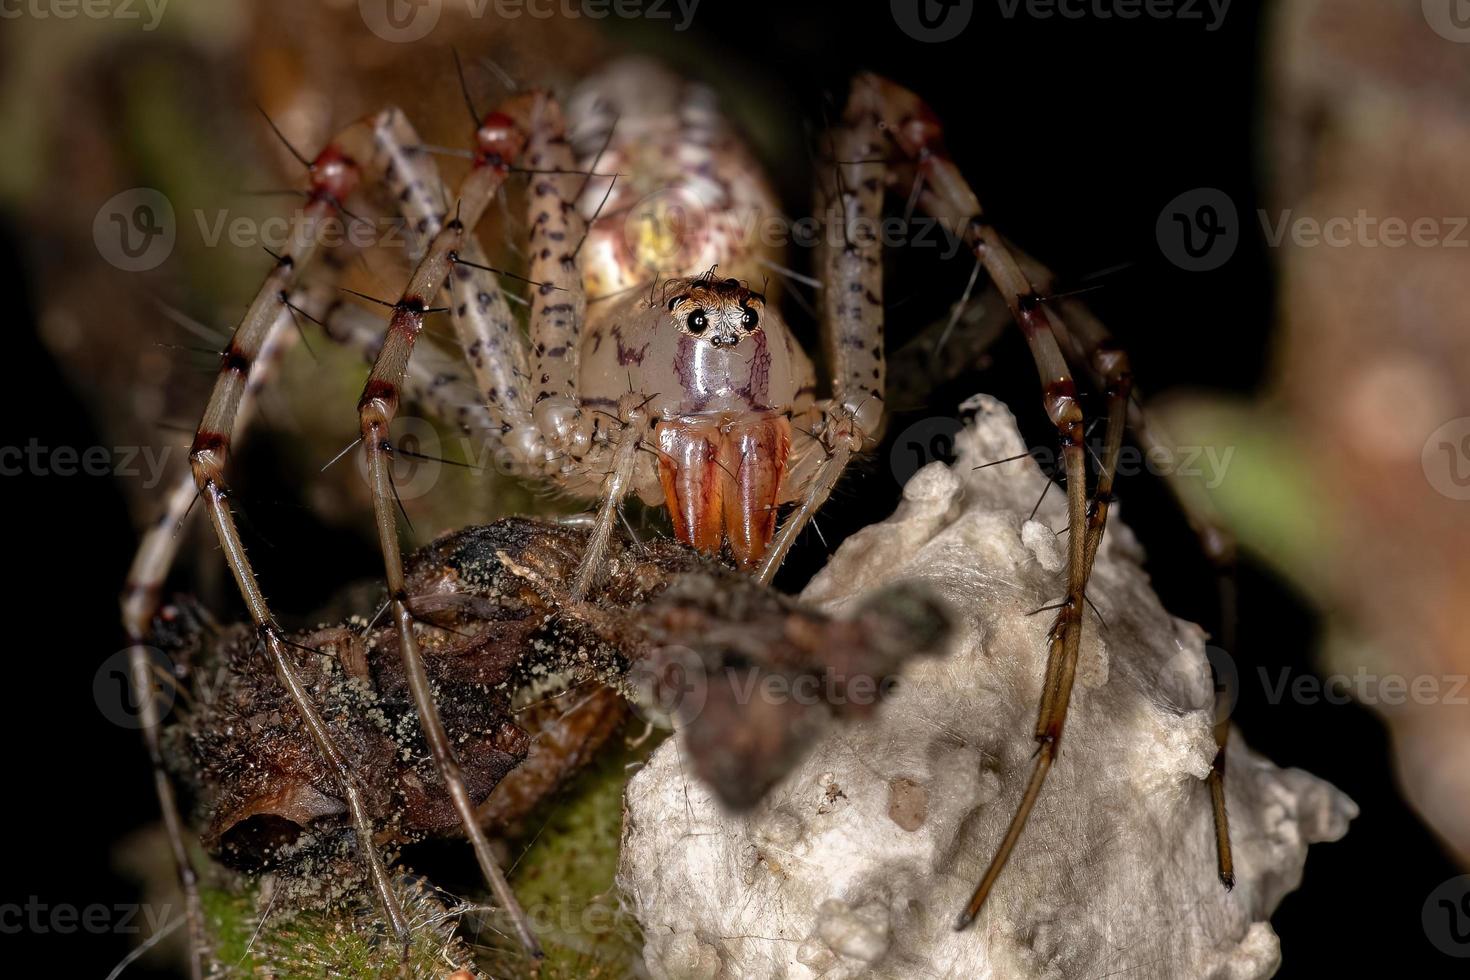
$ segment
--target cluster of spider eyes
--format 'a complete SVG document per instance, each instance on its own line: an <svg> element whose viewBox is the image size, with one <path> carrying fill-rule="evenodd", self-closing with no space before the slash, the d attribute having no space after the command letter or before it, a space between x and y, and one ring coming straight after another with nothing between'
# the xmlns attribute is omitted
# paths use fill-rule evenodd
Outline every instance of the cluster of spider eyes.
<svg viewBox="0 0 1470 980"><path fill-rule="evenodd" d="M709 325L706 311L701 308L690 313L686 320L687 327L690 333L696 336L702 335ZM747 307L744 311L742 319L742 328L747 332L754 331L759 324L759 315L755 310Z"/></svg>

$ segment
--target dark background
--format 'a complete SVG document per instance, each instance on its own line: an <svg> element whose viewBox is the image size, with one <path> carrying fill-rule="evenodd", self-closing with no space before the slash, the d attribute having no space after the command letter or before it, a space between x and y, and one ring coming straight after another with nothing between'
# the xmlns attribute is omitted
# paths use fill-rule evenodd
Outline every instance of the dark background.
<svg viewBox="0 0 1470 980"><path fill-rule="evenodd" d="M1198 22L1004 19L995 0L977 0L972 23L957 40L936 44L916 42L897 28L886 3L825 5L702 0L688 34L659 37L659 27L610 25L635 44L670 51L692 72L716 63L719 83L746 85L788 107L790 127L818 126L826 98L840 100L845 78L858 68L878 69L923 93L947 123L950 146L1001 229L1074 281L1120 266L1089 299L1129 350L1146 390L1188 385L1251 394L1269 377L1275 282L1265 251L1251 232L1223 270L1185 273L1163 260L1154 237L1154 222L1167 201L1194 187L1219 187L1249 213L1268 179L1258 121L1267 106L1262 49L1266 20L1252 4L1237 1L1217 32ZM4 482L12 539L8 618L15 626L6 685L9 758L2 902L90 905L137 901L136 885L113 869L117 839L155 820L155 806L139 741L98 714L90 691L96 665L123 645L113 601L136 540L120 496L107 478L18 478ZM1297 595L1247 558L1239 571L1241 696L1234 717L1252 746L1282 765L1300 766L1338 785L1363 808L1343 842L1312 847L1302 888L1287 898L1272 921L1284 948L1283 977L1361 973L1367 945L1389 951L1405 976L1450 976L1456 965L1426 941L1419 912L1431 889L1459 872L1395 791L1384 727L1358 706L1267 704L1254 664L1308 673L1320 623ZM25 236L9 221L0 225L0 268L17 274L7 292L17 353L4 385L5 444L97 445L101 437L37 341ZM1170 611L1218 630L1214 576L1161 487L1146 477L1124 480L1122 510L1147 547L1156 583ZM982 387L1012 404L1034 445L1048 444L1031 364L1014 331L995 347L993 366L942 388L922 410L894 419L889 440L914 419L950 412L961 399ZM917 251L895 257L888 280L894 332L941 317L970 272L964 257L943 264ZM821 517L828 543L889 512L897 498L884 447ZM127 952L129 936L29 935L47 968L75 976L102 976ZM800 214L811 179L804 160L775 169L788 210ZM826 550L809 534L785 576L797 585ZM126 975L167 976L149 956ZM22 936L4 934L0 947L9 950ZM273 588L291 589L278 571Z"/></svg>

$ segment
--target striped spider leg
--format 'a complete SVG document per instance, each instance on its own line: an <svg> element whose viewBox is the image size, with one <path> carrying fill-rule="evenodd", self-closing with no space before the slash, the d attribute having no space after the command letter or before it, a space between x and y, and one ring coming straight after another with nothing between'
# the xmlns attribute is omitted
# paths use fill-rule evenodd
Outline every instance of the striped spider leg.
<svg viewBox="0 0 1470 980"><path fill-rule="evenodd" d="M182 819L163 763L158 734L160 720L154 695L153 665L145 648L163 583L176 555L181 525L198 497L203 496L233 571L282 682L338 776L347 784L359 833L369 828L359 790L310 702L295 679L294 668L256 586L228 508L222 469L232 436L247 424L256 396L278 364L290 340L294 314L287 289L316 252L320 235L361 180L360 168L348 150L354 137L350 130L340 135L307 164L310 181L305 207L295 216L285 247L235 331L224 354L214 388L190 452L190 474L168 494L162 514L145 533L131 565L120 602L123 625L129 643L132 678L142 709L140 724L184 901L190 946L190 975L203 976L204 929L196 875L186 846ZM375 852L369 845L370 875L396 926L403 920Z"/></svg>
<svg viewBox="0 0 1470 980"><path fill-rule="evenodd" d="M985 902L1020 837L1059 750L1077 664L1087 580L1105 526L1106 506L1090 507L1087 493L1083 419L1070 370L1058 343L1056 319L1006 243L986 219L978 199L942 146L942 125L918 96L877 75L864 75L854 81L855 88L872 90L879 106L879 125L922 183L917 204L930 215L963 232L964 241L998 289L1021 328L1039 370L1046 413L1058 432L1065 467L1068 510L1068 569L1065 596L1049 634L1048 655L1035 732L1039 745L1030 779L996 853L955 926L963 928L972 922ZM1109 494L1117 453L1114 449L1105 477ZM1121 440L1121 418L1110 426L1110 436Z"/></svg>
<svg viewBox="0 0 1470 980"><path fill-rule="evenodd" d="M515 470L524 477L562 482L569 474L591 472L604 465L606 492L588 549L574 583L576 595L584 595L593 583L627 488L631 462L641 445L640 415L632 408L620 422L623 431L609 460L605 440L595 441L574 394L579 340L587 307L578 254L586 229L574 202L591 175L575 169L560 106L547 95L528 96L531 113L523 172L532 178L528 198L529 279L534 289L530 305L529 350L477 242L464 232L488 205L499 183L484 193L471 186L477 175L498 172L500 181L510 169L508 154L501 172L488 165L484 145L491 132L482 125L476 165L450 212L456 219L439 229L432 169L407 159L414 140L407 126L377 130L378 147L400 164L390 170L390 184L405 202L423 202L418 224L436 237L400 304L361 398L360 417L391 592L403 574L396 546L396 519L386 463L392 444L380 445L397 405L400 384L423 314L403 306L422 294L413 290L448 275L452 319L477 385L479 407L490 417L489 435L498 436ZM408 609L399 603L394 611L402 627L407 621ZM489 851L476 844L477 856L489 861Z"/></svg>
<svg viewBox="0 0 1470 980"><path fill-rule="evenodd" d="M356 161L335 150L335 143L329 147L336 155L313 171L332 175L296 220L302 233L291 237L293 249L283 253L235 333L224 356L220 372L190 452L191 471L231 571L282 687L287 691L321 755L341 786L372 885L395 936L405 945L409 942L408 925L373 839L373 825L364 787L299 679L284 631L278 626L249 561L232 512L223 470L248 372L288 295L286 290L316 250L321 225L360 181L362 173Z"/></svg>
<svg viewBox="0 0 1470 980"><path fill-rule="evenodd" d="M162 587L176 558L183 527L200 492L191 473L186 473L166 495L161 515L145 530L131 565L121 601L134 687L142 704L141 725L168 838L185 900L186 922L190 932L190 977L202 976L205 939L196 876L186 843L186 832L164 764L158 740L158 707L153 698L155 665L145 651L153 616L157 613ZM344 302L334 285L346 246L325 254L317 263L333 271L331 275L317 276L295 288L268 335L253 366L237 412L232 442L239 443L249 425L256 396L272 377L297 334L294 314L316 322L332 342L361 351L371 365L382 344L381 318L361 307ZM459 428L467 438L483 440L499 432L490 414L481 403L472 381L463 376L463 362L431 346L418 352L410 365L404 389L408 399L432 417Z"/></svg>
<svg viewBox="0 0 1470 980"><path fill-rule="evenodd" d="M448 279L457 287L468 280L457 275L461 251L471 252L472 231L502 187L514 161L520 158L530 132L531 160L548 130L559 134L559 122L546 123L557 111L544 95L516 97L504 109L485 116L476 133L475 161L447 214L453 216L439 227L392 312L384 340L358 402L359 430L366 454L368 478L390 601L389 613L398 631L402 661L426 742L482 873L502 907L510 914L521 943L534 959L543 955L527 918L510 887L475 816L475 806L439 714L415 633L416 621L409 608L397 523L397 495L392 483L390 426L403 397L409 362L431 303ZM408 192L429 187L426 178L411 176L411 161L401 156L389 181L402 180ZM513 349L517 339L507 311L499 340ZM463 338L476 321L467 320L468 306L454 318ZM506 362L497 362L489 372L508 370Z"/></svg>
<svg viewBox="0 0 1470 980"><path fill-rule="evenodd" d="M526 388L526 356L514 320L475 239L464 230L497 194L524 139L524 126L502 113L491 113L478 133L481 153L446 226L443 218L444 191L436 169L404 115L391 106L346 131L354 138L369 133L371 146L353 145L353 156L332 145L319 156L307 204L289 238L292 247L282 254L232 341L191 455L191 475L168 495L163 515L144 535L122 598L124 625L135 648L132 658L135 681L151 692L151 665L143 645L179 541L178 531L196 499L203 493L235 576L278 670L291 667L228 510L221 468L232 439L243 433L255 394L264 386L289 338L295 314L319 323L330 340L361 350L376 367L367 388L381 392L388 376L404 397L470 436L494 441L515 429L535 452L546 453L538 438L524 439L532 423ZM287 289L314 257L322 217L363 179L355 159L368 160L367 174L388 186L424 257L409 292L446 277L455 326L474 381L463 378L464 363L431 346L408 361L427 304L402 302L385 338L379 318L336 297L333 285L350 249L346 245L327 253L321 263L333 274ZM193 974L202 972L203 927L198 911L197 882L185 845L183 828L157 745L157 710L151 698L145 698L145 737L189 910ZM429 709L422 725L437 763L453 765L445 783L455 804L468 800L442 728L424 680L416 642L403 647L419 668L407 670L419 709ZM297 683L283 677L321 751L343 783L361 843L369 819L346 765ZM464 824L492 888L515 920L523 942L533 954L540 951L477 823ZM376 851L370 843L362 848L386 918L402 940L407 930ZM378 399L363 397L363 431L386 433L390 419ZM374 491L381 491L387 474L375 466L372 446L381 439L370 440L369 459ZM402 579L396 552L387 552L390 582ZM329 166L339 159L352 168L346 179Z"/></svg>
<svg viewBox="0 0 1470 980"><path fill-rule="evenodd" d="M205 940L197 877L186 843L186 833L161 750L158 731L161 721L155 696L155 663L147 654L152 622L159 608L162 587L177 556L183 527L200 493L192 472L184 474L166 495L160 515L145 529L128 571L120 601L122 622L129 647L129 664L133 689L140 704L140 725L171 853L185 905L185 920L188 933L191 978L202 978ZM237 441L244 433L253 415L257 396L280 365L295 336L292 309L305 309L309 300L299 291L282 307L264 339L240 397L233 435Z"/></svg>
<svg viewBox="0 0 1470 980"><path fill-rule="evenodd" d="M881 91L884 130L905 158L912 193L921 209L964 230L965 241L1004 297L1025 334L1041 372L1047 413L1061 434L1068 492L1069 538L1067 594L1051 631L1046 671L1034 734L1039 744L1032 775L1007 831L956 926L962 929L975 919L1017 844L1058 752L1077 663L1086 586L1106 528L1125 428L1131 425L1143 445L1158 445L1158 434L1148 427L1135 391L1129 359L1099 320L1079 300L1055 295L1055 278L1041 264L1013 247L987 222L976 196L943 148L940 122L919 98L886 80L868 75L857 82ZM1081 423L1068 361L1076 365L1105 396L1107 411L1105 439L1094 496L1087 498ZM1186 487L1171 484L1207 555L1222 569L1233 560L1232 540L1208 506ZM1234 881L1223 781L1228 722L1215 725L1217 752L1210 779L1219 875L1228 888Z"/></svg>
<svg viewBox="0 0 1470 980"><path fill-rule="evenodd" d="M448 739L439 723L422 665L404 581L391 470L390 425L399 405L429 296L448 278L451 316L477 383L479 408L488 416L488 436L498 437L515 471L526 478L542 479L602 500L588 545L573 581L573 596L585 595L598 577L621 502L630 488L650 418L632 392L618 404L618 415L584 413L578 395L578 366L586 302L578 254L586 232L574 202L591 175L575 168L559 104L545 94L533 94L518 100L514 116L493 112L479 128L474 167L447 213L455 217L441 226L434 206L436 179L427 161L413 159L414 137L405 124L374 130L380 154L395 162L387 169L389 186L412 214L418 201L418 229L434 237L395 310L359 403L359 418L393 618L426 738L487 880L514 918L524 946L534 953L540 952L478 825ZM469 232L522 155L532 182L527 196L531 285L528 351L496 281Z"/></svg>
<svg viewBox="0 0 1470 980"><path fill-rule="evenodd" d="M831 397L817 402L812 432L820 452L812 452L794 461L792 479L803 491L795 510L785 519L756 573L757 580L768 585L798 537L827 499L855 453L874 447L884 424L885 365L881 242L875 232L881 214L886 174L876 100L870 88L854 87L841 120L829 132L814 191L816 213L841 229L840 243L832 236L821 236L814 265L823 280L821 318Z"/></svg>
<svg viewBox="0 0 1470 980"><path fill-rule="evenodd" d="M132 659L136 683L151 683L150 666L141 644L157 606L159 591L177 549L177 529L197 496L203 495L234 575L284 685L300 711L320 751L342 783L370 876L390 927L406 943L408 928L370 835L371 823L359 784L294 675L285 645L248 563L229 508L221 469L233 435L243 429L254 394L265 384L296 313L321 323L328 337L361 347L376 346L362 312L333 299L329 282L305 284L288 294L286 289L312 261L323 222L363 178L356 159L370 159L369 172L392 184L395 173L404 173L418 138L395 145L393 133L411 133L398 110L390 108L351 128L314 161L308 203L293 227L288 245L232 339L191 455L191 479L169 495L164 515L145 536L131 570L123 601L124 624L134 648ZM495 423L453 371L431 360L407 374L407 393L451 418L467 431L487 432ZM183 844L182 825L157 751L156 714L151 698L145 698L144 731L189 912L192 946L191 971L201 971L202 924L198 919L197 882ZM425 206L406 191L397 198L411 220L419 203L417 231L421 237L438 229L426 228ZM432 180L408 182L437 205L437 173ZM336 269L344 262L342 254L327 254L326 266ZM358 146L363 129L372 133L372 146ZM337 146L354 139L352 156Z"/></svg>
<svg viewBox="0 0 1470 980"><path fill-rule="evenodd" d="M1146 453L1170 443L1150 421L1141 395L1134 384L1129 360L1108 329L1083 302L1057 293L1056 276L1036 259L1013 247L1018 262L1054 310L1053 326L1069 360L1091 378L1093 384L1107 399L1107 425L1103 455L1089 515L1087 542L1087 564L1090 569L1103 533L1125 427L1133 430L1133 438ZM1220 584L1221 641L1228 650L1234 650L1234 585L1235 540L1209 499L1192 483L1173 475L1167 482L1207 558L1215 568ZM1225 800L1225 768L1229 718L1218 718L1214 727L1216 751L1208 781L1212 803L1219 878L1228 889L1234 886L1233 858Z"/></svg>

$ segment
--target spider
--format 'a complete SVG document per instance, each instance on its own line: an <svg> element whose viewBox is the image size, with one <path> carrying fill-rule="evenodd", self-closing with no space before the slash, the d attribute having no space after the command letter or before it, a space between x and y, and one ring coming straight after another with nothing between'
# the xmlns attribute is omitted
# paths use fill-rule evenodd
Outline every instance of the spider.
<svg viewBox="0 0 1470 980"><path fill-rule="evenodd" d="M481 114L460 78L475 131L470 170L451 199L432 157L402 112L390 107L344 129L305 165L310 183L293 232L229 343L190 453L191 479L171 494L162 517L143 539L121 602L140 690L152 684L145 644L183 515L200 498L275 674L342 790L384 919L405 944L408 929L379 852L359 779L301 680L288 637L276 623L237 529L223 468L229 451L298 314L373 357L357 410L388 594L387 612L430 752L490 890L513 915L520 909L488 842L435 705L406 591L392 471L392 422L406 399L494 442L513 473L597 503L584 552L568 588L574 601L597 585L627 495L667 508L677 539L704 552L719 552L766 585L855 456L874 448L884 426L885 362L882 246L874 231L890 191L957 231L1005 300L1037 364L1046 412L1061 442L1068 502L1068 569L1049 640L1033 773L1010 826L957 926L972 922L1007 863L1059 749L1077 661L1087 580L1104 532L1125 424L1143 430L1127 358L1083 306L1056 293L1049 273L999 235L943 144L941 123L918 96L875 74L855 77L842 115L822 139L814 207L827 226L815 262L822 293L824 385L767 291L751 283L780 256L756 233L761 215L779 214L771 187L708 91L645 61L623 61L584 83L564 110L546 91L514 92L494 111ZM386 321L338 296L333 283L351 249L318 247L330 220L356 220L346 203L385 191L411 227L417 265ZM473 231L513 174L529 177L527 227L529 310L524 329ZM165 819L180 871L200 975L198 893L170 785L160 763L156 711L142 719ZM1107 436L1091 497L1073 363L1107 396ZM462 353L458 366L417 342L429 315L448 313ZM1211 778L1221 879L1232 882L1221 751ZM519 939L534 957L540 950L523 915L517 915Z"/></svg>

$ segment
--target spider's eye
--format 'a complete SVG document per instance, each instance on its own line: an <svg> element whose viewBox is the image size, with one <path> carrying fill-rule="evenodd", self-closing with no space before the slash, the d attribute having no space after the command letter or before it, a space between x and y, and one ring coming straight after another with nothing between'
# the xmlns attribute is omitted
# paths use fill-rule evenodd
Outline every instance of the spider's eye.
<svg viewBox="0 0 1470 980"><path fill-rule="evenodd" d="M702 310L696 310L689 315L687 319L687 326L690 333L695 335L699 335L703 333L707 326L706 313Z"/></svg>
<svg viewBox="0 0 1470 980"><path fill-rule="evenodd" d="M743 326L746 331L751 331L755 330L759 322L759 315L754 309L746 308L743 315L742 322Z"/></svg>

